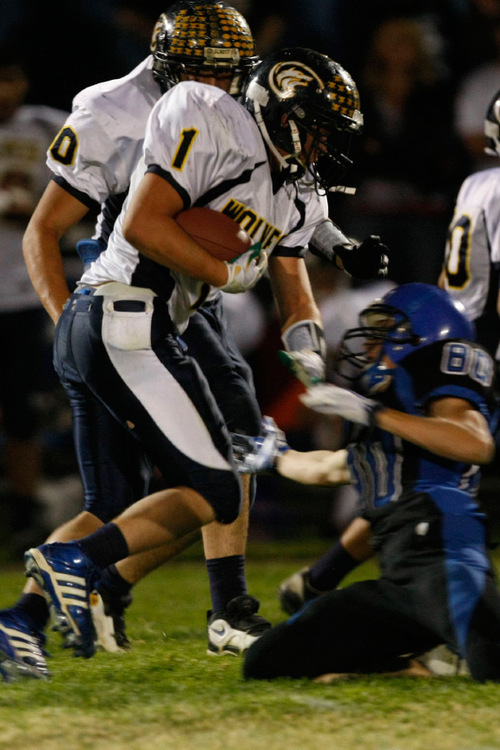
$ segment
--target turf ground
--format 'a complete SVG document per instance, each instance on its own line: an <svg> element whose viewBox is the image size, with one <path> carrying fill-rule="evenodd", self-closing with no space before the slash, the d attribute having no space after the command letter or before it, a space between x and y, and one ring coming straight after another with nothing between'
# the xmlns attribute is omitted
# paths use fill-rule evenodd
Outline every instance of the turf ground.
<svg viewBox="0 0 500 750"><path fill-rule="evenodd" d="M479 750L500 749L500 685L478 685L466 677L429 679L365 677L328 686L302 681L279 680L273 683L242 682L240 657L216 657L206 655L204 614L207 607L207 582L202 559L194 552L157 571L136 587L135 600L128 614L128 630L134 647L129 654L98 653L92 660L76 659L61 648L58 634L49 635L50 665L53 675L50 682L30 681L0 686L0 750L203 750ZM279 581L314 557L324 546L275 543L267 547L259 543L250 547L247 571L250 591L261 600L261 612L275 623L282 618L275 595ZM24 578L22 568L6 567L0 572L0 607L9 605L16 599ZM377 574L374 568L366 565L356 576L367 577Z"/></svg>

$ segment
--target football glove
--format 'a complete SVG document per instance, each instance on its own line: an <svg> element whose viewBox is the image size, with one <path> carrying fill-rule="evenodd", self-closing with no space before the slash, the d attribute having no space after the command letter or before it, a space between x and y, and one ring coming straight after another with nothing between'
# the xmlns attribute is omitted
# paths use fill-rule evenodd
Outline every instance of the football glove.
<svg viewBox="0 0 500 750"><path fill-rule="evenodd" d="M331 416L336 415L354 423L369 427L374 426L376 412L383 408L380 403L362 396L344 388L329 383L315 386L300 396L301 401L309 408L319 413Z"/></svg>
<svg viewBox="0 0 500 750"><path fill-rule="evenodd" d="M276 456L289 450L284 433L279 429L272 418L264 417L262 421L262 435L254 437L232 433L232 437L234 458L239 472L245 474L256 474L274 471Z"/></svg>
<svg viewBox="0 0 500 750"><path fill-rule="evenodd" d="M326 345L323 330L319 324L312 320L300 320L287 328L282 334L282 339L285 346L285 351L280 351L278 355L283 364L308 388L324 381L326 372L325 360L326 356Z"/></svg>
<svg viewBox="0 0 500 750"><path fill-rule="evenodd" d="M384 277L388 274L389 259L387 254L388 248L377 235L371 235L358 244L338 246L334 247L335 254L342 261L343 271L348 275L360 279L370 279Z"/></svg>
<svg viewBox="0 0 500 750"><path fill-rule="evenodd" d="M268 262L268 256L266 252L261 250L260 244L237 256L234 260L228 262L224 261L228 271L228 280L219 290L230 293L241 293L253 287L261 277L267 268Z"/></svg>
<svg viewBox="0 0 500 750"><path fill-rule="evenodd" d="M304 350L300 351L279 351L278 355L281 361L308 389L319 384L324 382L326 373L326 367L323 358L316 352L309 350Z"/></svg>

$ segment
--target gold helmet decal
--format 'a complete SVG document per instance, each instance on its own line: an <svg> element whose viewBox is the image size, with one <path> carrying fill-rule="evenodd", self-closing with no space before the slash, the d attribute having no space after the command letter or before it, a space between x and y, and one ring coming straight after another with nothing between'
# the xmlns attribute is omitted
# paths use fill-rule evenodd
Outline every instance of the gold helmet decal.
<svg viewBox="0 0 500 750"><path fill-rule="evenodd" d="M337 113L348 117L356 121L362 120L360 109L360 103L358 90L352 78L346 71L342 71L342 74L338 73L327 83L327 91L331 94L332 110Z"/></svg>
<svg viewBox="0 0 500 750"><path fill-rule="evenodd" d="M166 22L166 16L163 12L158 19L153 30L150 46L150 50L152 53L156 52L158 45L158 38Z"/></svg>
<svg viewBox="0 0 500 750"><path fill-rule="evenodd" d="M170 51L171 55L184 55L203 58L210 49L224 50L237 50L237 58L243 58L254 55L253 38L248 26L241 15L232 8L215 5L211 7L201 4L189 10L181 9L177 15L173 31ZM236 63L234 56L228 55L228 63ZM199 12L198 16L193 16L192 10Z"/></svg>
<svg viewBox="0 0 500 750"><path fill-rule="evenodd" d="M306 65L300 62L290 61L277 63L269 72L269 83L270 87L278 98L285 99L295 96L297 87L303 86L307 87L313 80L316 80L320 89L324 88L324 84L314 71Z"/></svg>

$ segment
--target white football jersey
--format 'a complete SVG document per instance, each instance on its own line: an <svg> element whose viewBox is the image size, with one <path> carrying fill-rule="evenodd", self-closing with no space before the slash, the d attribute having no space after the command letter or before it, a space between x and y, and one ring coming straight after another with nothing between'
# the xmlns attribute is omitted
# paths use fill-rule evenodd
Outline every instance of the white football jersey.
<svg viewBox="0 0 500 750"><path fill-rule="evenodd" d="M106 240L121 206L134 169L141 158L147 120L153 107L162 94L159 85L152 77L152 57L150 56L124 77L90 86L79 93L74 99L72 111L47 153L47 163L53 174L55 180L90 208L96 203L103 207L94 237Z"/></svg>
<svg viewBox="0 0 500 750"><path fill-rule="evenodd" d="M483 313L488 294L492 269L500 264L500 167L474 173L464 181L458 194L453 218L449 228L445 254L444 267L445 287L452 296L463 303L471 320L476 320Z"/></svg>
<svg viewBox="0 0 500 750"><path fill-rule="evenodd" d="M170 182L184 200L184 207L203 206L225 213L237 221L269 255L280 243L280 253L287 255L302 255L317 224L327 217L328 207L326 197L318 195L311 185L284 184L275 194L265 146L255 121L248 111L223 91L215 87L191 81L179 84L165 94L154 108L147 126L143 157L132 178L129 196L133 194L145 171L155 172ZM115 281L149 288L168 301L171 315L179 331L184 330L192 313L205 301L220 293L217 288L175 272L143 256L124 239L122 232L123 217L128 203L128 198L116 223L107 248L81 279L81 284L97 284Z"/></svg>
<svg viewBox="0 0 500 750"><path fill-rule="evenodd" d="M500 266L500 167L477 172L471 175L463 182L457 197L453 219L449 227L443 267L444 286L451 296L462 303L470 320L475 321L478 339L498 360L500 353L497 349L500 336L500 320L496 309L499 290Z"/></svg>

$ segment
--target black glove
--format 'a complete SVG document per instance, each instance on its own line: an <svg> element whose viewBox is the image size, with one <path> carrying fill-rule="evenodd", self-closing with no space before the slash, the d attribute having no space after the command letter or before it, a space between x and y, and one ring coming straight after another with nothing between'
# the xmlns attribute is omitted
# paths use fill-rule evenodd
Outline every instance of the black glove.
<svg viewBox="0 0 500 750"><path fill-rule="evenodd" d="M371 235L357 245L336 246L334 249L337 256L342 261L343 269L347 274L359 279L371 279L379 277L385 277L388 272L389 259L387 254L389 250L377 235Z"/></svg>

